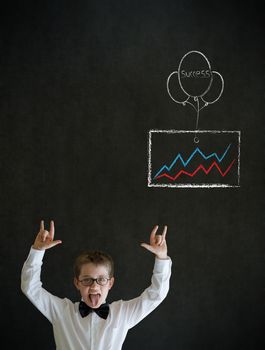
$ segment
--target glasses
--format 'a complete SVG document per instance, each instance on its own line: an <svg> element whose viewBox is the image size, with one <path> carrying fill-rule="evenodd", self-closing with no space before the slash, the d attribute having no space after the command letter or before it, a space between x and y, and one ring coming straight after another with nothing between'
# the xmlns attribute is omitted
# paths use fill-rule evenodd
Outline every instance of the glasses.
<svg viewBox="0 0 265 350"><path fill-rule="evenodd" d="M103 277L100 277L96 278L85 278L81 280L78 281L84 286L91 286L94 282L95 280L97 284L101 286L105 286L108 282L111 279L109 278Z"/></svg>

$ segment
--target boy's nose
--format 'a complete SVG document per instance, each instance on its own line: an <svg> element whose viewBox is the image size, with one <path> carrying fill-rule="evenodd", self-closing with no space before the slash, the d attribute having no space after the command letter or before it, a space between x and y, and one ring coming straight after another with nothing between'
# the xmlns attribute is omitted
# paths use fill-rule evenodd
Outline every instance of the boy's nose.
<svg viewBox="0 0 265 350"><path fill-rule="evenodd" d="M98 285L96 280L93 280L92 285L91 283L90 287L97 286Z"/></svg>

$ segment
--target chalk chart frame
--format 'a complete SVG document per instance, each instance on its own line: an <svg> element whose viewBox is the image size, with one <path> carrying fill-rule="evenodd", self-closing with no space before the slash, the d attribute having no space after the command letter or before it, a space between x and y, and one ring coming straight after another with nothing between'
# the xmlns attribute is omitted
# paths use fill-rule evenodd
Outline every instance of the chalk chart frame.
<svg viewBox="0 0 265 350"><path fill-rule="evenodd" d="M163 130L153 129L149 130L148 143L148 187L159 187L182 188L223 188L236 187L240 187L240 153L241 131L232 131L210 130ZM216 136L219 134L234 134L233 136L237 138L237 180L235 184L223 183L191 183L193 182L187 183L157 183L153 181L152 156L152 142L153 144L152 136L158 133L171 134L192 134L196 133L207 134L216 134Z"/></svg>

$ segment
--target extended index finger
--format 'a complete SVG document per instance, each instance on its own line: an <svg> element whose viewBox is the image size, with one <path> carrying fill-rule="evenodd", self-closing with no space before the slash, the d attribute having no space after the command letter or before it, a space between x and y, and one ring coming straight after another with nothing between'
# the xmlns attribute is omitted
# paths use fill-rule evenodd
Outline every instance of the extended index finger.
<svg viewBox="0 0 265 350"><path fill-rule="evenodd" d="M40 225L40 231L43 231L44 229L44 220L41 220Z"/></svg>
<svg viewBox="0 0 265 350"><path fill-rule="evenodd" d="M150 240L151 242L155 241L156 232L157 232L159 226L157 225L156 224L151 232L150 236Z"/></svg>

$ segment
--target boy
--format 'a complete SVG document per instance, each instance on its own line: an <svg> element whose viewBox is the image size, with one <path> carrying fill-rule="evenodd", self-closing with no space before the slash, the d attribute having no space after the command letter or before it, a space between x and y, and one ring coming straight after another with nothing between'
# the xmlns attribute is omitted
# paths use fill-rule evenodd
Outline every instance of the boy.
<svg viewBox="0 0 265 350"><path fill-rule="evenodd" d="M22 291L52 324L56 346L57 350L120 350L128 331L158 306L166 296L169 288L169 282L171 271L171 260L167 255L166 235L167 227L165 226L161 235L156 235L159 226L155 226L150 235L150 244L143 243L140 245L156 255L151 285L137 298L127 301L122 300L114 302L109 305L106 302L107 296L114 283L113 270L113 262L110 256L101 252L92 252L81 255L76 259L74 270L75 270L74 284L79 291L82 301L74 303L66 298L58 298L47 291L43 288L40 279L42 261L45 251L63 242L59 240L54 240L54 222L50 221L50 231L45 230L43 221L41 221L40 230L31 249L28 257L22 269L21 284Z"/></svg>

